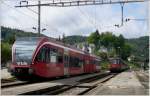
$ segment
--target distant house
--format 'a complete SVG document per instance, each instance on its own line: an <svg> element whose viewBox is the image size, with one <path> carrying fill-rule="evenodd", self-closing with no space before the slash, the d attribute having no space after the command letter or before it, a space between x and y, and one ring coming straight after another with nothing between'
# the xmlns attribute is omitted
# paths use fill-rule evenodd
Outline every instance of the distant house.
<svg viewBox="0 0 150 96"><path fill-rule="evenodd" d="M95 45L93 44L89 44L89 53L94 53Z"/></svg>
<svg viewBox="0 0 150 96"><path fill-rule="evenodd" d="M108 50L108 49L103 46L101 46L99 50L99 52L106 52L107 54Z"/></svg>

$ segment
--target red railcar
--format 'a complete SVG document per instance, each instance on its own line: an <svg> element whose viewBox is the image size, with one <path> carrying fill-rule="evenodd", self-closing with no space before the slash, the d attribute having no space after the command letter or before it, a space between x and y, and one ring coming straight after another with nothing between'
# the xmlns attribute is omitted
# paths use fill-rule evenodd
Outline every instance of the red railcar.
<svg viewBox="0 0 150 96"><path fill-rule="evenodd" d="M46 78L62 76L67 75L75 75L79 74L88 73L97 72L101 70L100 63L100 58L99 58L95 56L78 49L64 44L54 40L43 37L24 37L22 38L18 38L13 45L12 50L12 63L10 67L11 73L16 76L18 77L22 77L30 75L32 76L32 75L40 77L44 77Z"/></svg>
<svg viewBox="0 0 150 96"><path fill-rule="evenodd" d="M124 63L124 61L120 58L111 58L110 61L110 65L109 70L112 72L120 72L125 70L128 69L128 65Z"/></svg>

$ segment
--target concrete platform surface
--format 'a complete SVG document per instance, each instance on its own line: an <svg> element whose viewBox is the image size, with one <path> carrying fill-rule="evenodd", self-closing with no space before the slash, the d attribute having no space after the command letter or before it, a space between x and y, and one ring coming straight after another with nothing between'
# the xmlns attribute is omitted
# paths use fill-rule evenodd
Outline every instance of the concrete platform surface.
<svg viewBox="0 0 150 96"><path fill-rule="evenodd" d="M97 87L93 90L88 93L90 96L90 94L95 95L148 95L145 88L144 87L139 81L134 72L123 72L119 74L118 75L107 82L102 86L99 86Z"/></svg>
<svg viewBox="0 0 150 96"><path fill-rule="evenodd" d="M28 92L42 89L56 86L57 85L63 85L59 83L40 83L38 84L33 84L25 86L17 87L13 88L15 89L11 88L7 88L6 90L4 89L1 90L1 94L4 95L15 95L24 93Z"/></svg>
<svg viewBox="0 0 150 96"><path fill-rule="evenodd" d="M1 69L1 79L7 79L12 78L11 74L9 73L7 68L3 68L5 69Z"/></svg>

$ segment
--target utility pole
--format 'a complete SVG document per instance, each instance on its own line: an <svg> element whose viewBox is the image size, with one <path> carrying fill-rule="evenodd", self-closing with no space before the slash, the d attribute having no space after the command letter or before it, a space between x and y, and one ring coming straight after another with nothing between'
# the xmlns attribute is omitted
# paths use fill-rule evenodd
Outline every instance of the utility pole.
<svg viewBox="0 0 150 96"><path fill-rule="evenodd" d="M124 20L124 13L123 15L124 11L124 3L121 3L121 26L123 26Z"/></svg>
<svg viewBox="0 0 150 96"><path fill-rule="evenodd" d="M139 2L143 2L146 0L128 0L130 1L126 0L83 0L85 1L79 0L67 0L69 1L61 0L63 1L59 0L54 0L49 3L42 3L40 2L42 1L38 0L38 4L30 4L29 6L28 1L24 0L25 1L20 1L20 5L18 6L14 6L17 7L33 7L37 6L38 8L38 36L40 36L41 28L41 24L40 26L41 20L41 6L45 6L56 7L65 7L78 6L93 5L97 5L112 4L120 4L118 3L122 4L122 24L120 25L123 25L123 5L126 3L134 3ZM26 5L22 5L21 3L26 3ZM115 25L118 26L119 28L119 25Z"/></svg>
<svg viewBox="0 0 150 96"><path fill-rule="evenodd" d="M121 24L115 24L114 26L118 27L118 28L123 26L124 22L124 2L119 4L121 5Z"/></svg>
<svg viewBox="0 0 150 96"><path fill-rule="evenodd" d="M38 31L38 35L40 38L41 28L41 1L39 0L37 5L36 5L38 8L38 14L37 12L38 16L38 29L37 27ZM28 5L28 1L20 1L20 6L14 6L17 7L30 7L32 6ZM25 3L27 5L22 5L22 3ZM35 28L34 28L35 30L37 29Z"/></svg>
<svg viewBox="0 0 150 96"><path fill-rule="evenodd" d="M41 1L38 1L38 35L40 38L41 25L41 5L40 7Z"/></svg>

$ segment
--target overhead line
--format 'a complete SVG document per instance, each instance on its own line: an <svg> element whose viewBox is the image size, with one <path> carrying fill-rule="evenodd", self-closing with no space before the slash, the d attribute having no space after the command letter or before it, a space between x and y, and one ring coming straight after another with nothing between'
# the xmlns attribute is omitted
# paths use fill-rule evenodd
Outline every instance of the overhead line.
<svg viewBox="0 0 150 96"><path fill-rule="evenodd" d="M99 20L96 20L96 17L94 21L94 18L86 13L78 7L78 9L79 9L80 13L84 16L87 17L87 22L90 23L94 28L97 28L97 27L99 28L98 25L101 26L99 22ZM98 21L98 22L97 22Z"/></svg>
<svg viewBox="0 0 150 96"><path fill-rule="evenodd" d="M46 3L40 4L40 6L44 6L59 7L64 7L79 6L96 5L110 4L114 4L127 3L132 3L141 2L150 1L148 0L121 0L123 1L119 0L118 1L114 0L116 1L110 0L89 0L79 1L81 0L73 1L59 1L55 2L56 1L54 0L55 1L51 3ZM32 4L30 5L20 5L15 7L29 7L38 6L38 4Z"/></svg>
<svg viewBox="0 0 150 96"><path fill-rule="evenodd" d="M16 9L16 8L13 7L8 4L7 4L3 1L1 1L3 4L10 8L23 15L25 15L32 18L32 20L36 21L39 20L35 18L29 15L28 15L21 11ZM46 23L42 22L41 23L43 24L49 27L50 27L51 30L58 30L58 29L53 27L53 28L47 25Z"/></svg>
<svg viewBox="0 0 150 96"><path fill-rule="evenodd" d="M8 4L7 4L3 1L1 1L2 3L10 8L15 10L15 11L19 13L30 17L35 20L37 20L37 19L31 16L24 13L25 12L20 11L13 7Z"/></svg>
<svg viewBox="0 0 150 96"><path fill-rule="evenodd" d="M27 7L27 9L31 11L36 14L37 14L39 13L35 11L30 8Z"/></svg>
<svg viewBox="0 0 150 96"><path fill-rule="evenodd" d="M84 16L88 18L88 19L85 20L92 25L94 27L95 27L93 21L93 19L91 22L90 16L83 11L78 7L77 7L80 13Z"/></svg>

